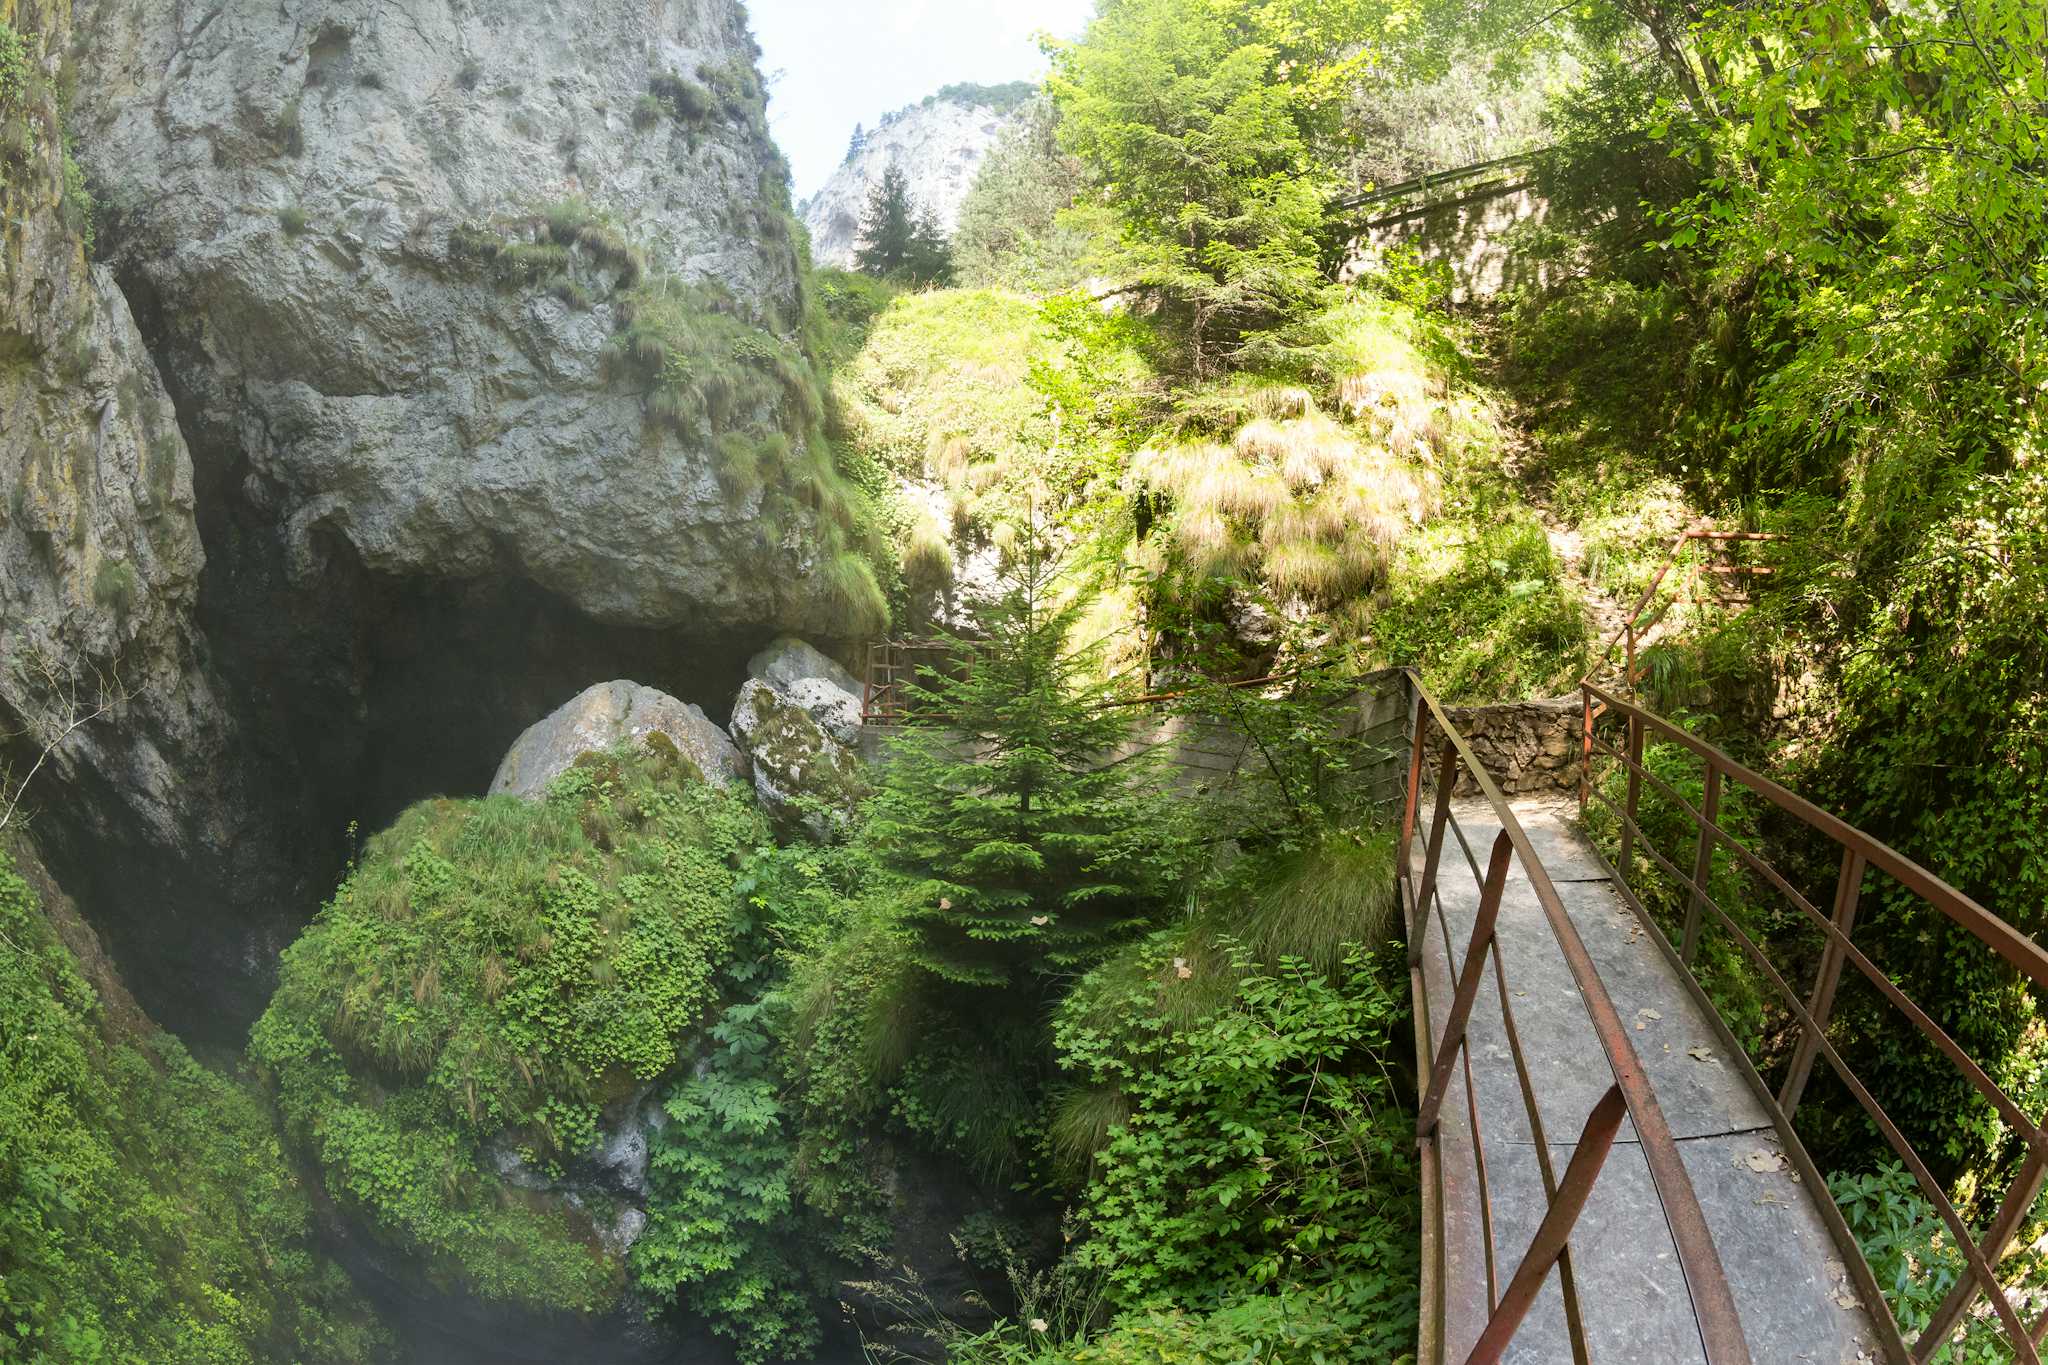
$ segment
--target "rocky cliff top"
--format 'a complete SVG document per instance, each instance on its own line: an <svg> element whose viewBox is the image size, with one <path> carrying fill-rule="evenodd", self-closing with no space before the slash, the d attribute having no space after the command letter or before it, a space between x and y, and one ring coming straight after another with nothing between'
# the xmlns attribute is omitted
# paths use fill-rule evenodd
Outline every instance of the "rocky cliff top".
<svg viewBox="0 0 2048 1365"><path fill-rule="evenodd" d="M936 212L941 225L949 234L984 159L1008 123L1016 118L1035 87L1026 82L1000 86L953 86L888 115L872 130L857 130L847 157L823 187L801 205L801 217L811 236L814 261L821 265L851 267L858 244L860 221L871 192L893 164L904 168L915 202Z"/></svg>

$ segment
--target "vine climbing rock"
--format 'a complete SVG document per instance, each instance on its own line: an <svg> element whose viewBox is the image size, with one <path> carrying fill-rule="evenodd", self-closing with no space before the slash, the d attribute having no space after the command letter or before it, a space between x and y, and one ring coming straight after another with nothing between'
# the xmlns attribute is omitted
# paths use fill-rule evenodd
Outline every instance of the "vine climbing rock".
<svg viewBox="0 0 2048 1365"><path fill-rule="evenodd" d="M607 750L624 741L646 742L651 735L661 735L711 783L726 786L746 778L747 760L724 730L708 719L701 709L648 686L624 679L593 685L527 729L506 753L489 788L490 794L538 798L553 779L569 769L582 754Z"/></svg>

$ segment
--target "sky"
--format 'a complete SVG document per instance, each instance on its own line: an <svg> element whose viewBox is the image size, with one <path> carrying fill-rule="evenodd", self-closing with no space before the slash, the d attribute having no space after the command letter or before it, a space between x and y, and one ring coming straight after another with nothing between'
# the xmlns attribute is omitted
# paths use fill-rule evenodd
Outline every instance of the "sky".
<svg viewBox="0 0 2048 1365"><path fill-rule="evenodd" d="M841 161L856 123L872 126L882 115L956 82L991 84L1042 77L1046 63L1034 37L1041 30L1063 37L1077 36L1094 10L1094 0L750 0L747 9L763 53L760 66L769 79L771 129L793 167L795 196L800 200L816 191Z"/></svg>

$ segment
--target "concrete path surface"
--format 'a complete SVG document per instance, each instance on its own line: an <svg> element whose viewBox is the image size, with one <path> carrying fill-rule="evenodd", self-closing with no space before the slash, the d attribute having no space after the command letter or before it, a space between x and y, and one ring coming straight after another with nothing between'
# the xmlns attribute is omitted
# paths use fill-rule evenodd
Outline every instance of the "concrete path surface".
<svg viewBox="0 0 2048 1365"><path fill-rule="evenodd" d="M1576 805L1523 797L1512 803L1635 1043L1702 1204L1757 1365L1847 1365L1884 1359L1874 1327L1813 1201L1826 1193L1808 1189L1790 1167L1768 1118L1675 971L1616 893L1576 827ZM1486 1247L1489 1217L1497 1292L1513 1274L1546 1208L1545 1189L1501 1010L1500 985L1488 968L1470 1025L1471 1094L1463 1066L1455 1071L1438 1135L1445 1276L1444 1362L1463 1363L1491 1311ZM1625 1123L1570 1242L1590 1360L1596 1365L1691 1365L1705 1358L1672 1241L1633 1127ZM1555 1171L1560 1178L1588 1113L1612 1083L1612 1074L1534 892L1518 864L1509 876L1497 927L1504 981ZM1438 1045L1479 900L1479 887L1454 831L1446 831L1439 883L1445 922L1430 917L1422 956L1432 1053ZM1557 1270L1553 1272L1505 1358L1520 1365L1572 1361ZM1455 802L1452 815L1482 870L1499 829L1490 807L1477 800ZM1430 809L1425 803L1413 854L1418 882Z"/></svg>

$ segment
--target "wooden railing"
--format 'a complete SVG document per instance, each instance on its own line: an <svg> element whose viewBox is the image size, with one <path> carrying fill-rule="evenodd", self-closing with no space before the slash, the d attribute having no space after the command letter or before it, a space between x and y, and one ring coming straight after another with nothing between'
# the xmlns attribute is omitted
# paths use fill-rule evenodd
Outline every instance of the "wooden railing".
<svg viewBox="0 0 2048 1365"><path fill-rule="evenodd" d="M1500 1359L1553 1267L1559 1270L1567 1332L1577 1361L1589 1355L1568 1243L1573 1226L1593 1189L1624 1115L1632 1120L1653 1179L1663 1217L1679 1259L1707 1365L1746 1365L1751 1359L1733 1298L1698 1198L1640 1058L1584 943L1507 800L1438 702L1411 671L1415 713L1400 844L1399 875L1408 931L1411 984L1418 1007L1418 1048L1427 1050L1438 1033L1430 1013L1447 1010L1435 1053L1418 1059L1427 1083L1418 1112L1426 1227L1441 1226L1439 1146L1435 1139L1450 1082L1462 1067L1468 1105L1475 1103L1467 1025L1489 965L1494 976L1508 1043L1548 1203L1547 1210L1506 1287L1497 1293L1489 1239L1487 1269L1491 1313L1465 1365L1488 1365ZM1519 864L1577 987L1614 1082L1588 1114L1562 1177L1554 1170L1494 931L1509 870ZM1447 830L1464 843L1451 812L1452 793L1469 776L1500 827L1483 874L1468 847L1463 851L1479 888L1479 909L1450 1001L1429 1001L1422 961L1425 934L1442 935L1446 963L1456 963L1440 888ZM1424 1261L1424 1323L1443 1324L1444 1244L1439 1234ZM1483 1160L1475 1162L1481 1219L1492 1226L1491 1194ZM1425 827L1418 827L1426 780L1434 773L1433 805ZM1419 880L1413 871L1412 842L1419 832L1427 840Z"/></svg>
<svg viewBox="0 0 2048 1365"><path fill-rule="evenodd" d="M1890 1313L1875 1315L1893 1361L1925 1365L1945 1346L1981 1294L2016 1361L2037 1365L2048 1314L2029 1326L1994 1271L2032 1208L2048 1175L2048 1132L1855 942L1858 908L1881 878L1911 894L1926 911L1964 929L2036 988L2048 988L2048 955L2031 938L1915 862L1632 701L1589 681L1582 685L1584 767L1580 792L1581 813L1595 803L1616 821L1617 854L1607 868L1618 890L1700 1003L1776 1128L1801 1177L1818 1193L1827 1189L1823 1176L1793 1131L1793 1121L1818 1061L1824 1061L1917 1182L1965 1261L1965 1273L1909 1347ZM2027 1154L1982 1233L1973 1232L1924 1159L1828 1035L1844 972L1851 967L1984 1098ZM1797 1033L1783 1078L1775 1089L1767 1085L1700 983L1701 941L1710 926L1726 935ZM1839 858L1831 905L1825 912L1787 874L1721 824L1724 805L1735 792L1747 793L1834 847ZM1825 940L1810 983L1798 990L1774 956L1712 894L1716 864L1738 863L1751 887L1766 888ZM1838 1208L1824 1197L1817 1202L1867 1305L1886 1301ZM1644 761L1648 743L1667 744L1698 765L1701 793L1697 807ZM1645 832L1642 822L1645 785L1682 816L1693 837L1668 854ZM1675 940L1645 905L1657 884L1682 906Z"/></svg>

